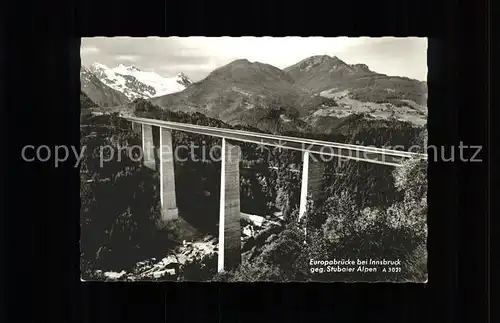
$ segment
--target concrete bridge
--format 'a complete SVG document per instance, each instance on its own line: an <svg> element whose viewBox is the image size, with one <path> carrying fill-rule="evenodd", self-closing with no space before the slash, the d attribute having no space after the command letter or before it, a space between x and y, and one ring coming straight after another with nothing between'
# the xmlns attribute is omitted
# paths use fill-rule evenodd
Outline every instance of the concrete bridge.
<svg viewBox="0 0 500 323"><path fill-rule="evenodd" d="M222 138L221 157L221 169L219 235L218 264L218 271L234 268L241 262L240 191L239 187L241 150L237 143L245 142L257 144L264 148L268 146L301 151L303 157L301 191L299 210L299 218L305 214L308 197L314 199L321 195L324 166L318 156L329 156L396 167L400 166L404 160L411 158L427 159L427 155L400 151L300 138L257 133L239 130L217 128L151 119L124 116L123 118L132 122L132 129L142 133L142 143L144 155L144 165L160 172L160 191L163 222L178 219L179 215L176 200L173 147L172 142L172 130ZM153 141L153 131L159 134L159 145L155 145ZM151 148L155 149L159 158L155 159Z"/></svg>

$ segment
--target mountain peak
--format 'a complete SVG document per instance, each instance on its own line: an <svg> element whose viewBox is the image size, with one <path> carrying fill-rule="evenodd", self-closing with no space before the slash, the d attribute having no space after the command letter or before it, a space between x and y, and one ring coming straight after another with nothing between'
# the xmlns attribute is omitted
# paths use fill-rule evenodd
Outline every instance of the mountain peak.
<svg viewBox="0 0 500 323"><path fill-rule="evenodd" d="M365 64L352 64L354 65L350 65L354 68L359 71L370 72L371 72L371 71L367 65Z"/></svg>
<svg viewBox="0 0 500 323"><path fill-rule="evenodd" d="M323 55L314 55L308 58L314 60L326 61L334 59L339 59L335 56L330 56L325 54Z"/></svg>
<svg viewBox="0 0 500 323"><path fill-rule="evenodd" d="M342 70L347 70L351 68L350 66L336 56L322 55L315 55L304 59L297 63L284 69L284 71L291 74L293 78L297 78L297 73L308 73L312 70L319 70L323 71L336 72Z"/></svg>
<svg viewBox="0 0 500 323"><path fill-rule="evenodd" d="M115 68L113 70L119 73L127 73L140 72L142 71L138 68L132 65L128 65L120 64Z"/></svg>
<svg viewBox="0 0 500 323"><path fill-rule="evenodd" d="M222 67L240 67L259 68L263 68L274 67L274 66L264 63L258 61L254 61L254 62L248 60L248 59L243 58L241 59L237 59L231 62L224 66Z"/></svg>
<svg viewBox="0 0 500 323"><path fill-rule="evenodd" d="M193 83L189 77L184 74L184 73L181 72L176 75L176 79L177 83L178 83L182 85L187 86Z"/></svg>
<svg viewBox="0 0 500 323"><path fill-rule="evenodd" d="M92 68L105 69L110 69L105 65L104 64L97 62L93 62L95 63L92 63L90 67Z"/></svg>
<svg viewBox="0 0 500 323"><path fill-rule="evenodd" d="M119 65L118 66L119 69L124 69L131 72L136 71L142 71L133 65L127 65L121 64Z"/></svg>
<svg viewBox="0 0 500 323"><path fill-rule="evenodd" d="M247 59L244 58L235 60L223 66L218 68L208 75L205 80L219 81L226 82L230 81L248 83L252 84L256 82L269 82L284 81L288 83L293 83L294 81L280 69L272 65L259 62L251 62Z"/></svg>
<svg viewBox="0 0 500 323"><path fill-rule="evenodd" d="M324 89L336 87L337 85L345 82L348 80L374 74L365 64L361 64L349 65L336 56L320 55L315 55L307 58L295 64L284 69L295 81L299 85L309 90L316 91L323 91Z"/></svg>
<svg viewBox="0 0 500 323"><path fill-rule="evenodd" d="M322 55L316 55L307 58L298 63L301 64L309 64L313 65L326 64L347 64L341 60L336 56Z"/></svg>
<svg viewBox="0 0 500 323"><path fill-rule="evenodd" d="M241 59L237 59L233 61L230 63L229 64L239 63L243 63L250 64L250 61L248 59L242 58Z"/></svg>

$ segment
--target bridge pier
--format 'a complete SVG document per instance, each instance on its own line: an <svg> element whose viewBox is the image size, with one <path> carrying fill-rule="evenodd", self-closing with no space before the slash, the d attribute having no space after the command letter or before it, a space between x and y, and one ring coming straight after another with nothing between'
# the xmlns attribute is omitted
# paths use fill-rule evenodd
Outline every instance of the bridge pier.
<svg viewBox="0 0 500 323"><path fill-rule="evenodd" d="M321 198L323 193L322 186L323 183L324 165L319 159L317 160L311 156L309 151L304 151L303 154L302 175L301 192L299 210L299 221L307 210L308 197L312 198L313 202L319 198Z"/></svg>
<svg viewBox="0 0 500 323"><path fill-rule="evenodd" d="M162 212L162 220L166 221L178 219L178 209L176 203L175 178L173 149L172 138L172 132L164 128L159 128L159 161L160 183L160 193Z"/></svg>
<svg viewBox="0 0 500 323"><path fill-rule="evenodd" d="M151 125L142 124L142 144L144 164L147 167L153 170L156 170L156 166L154 154L153 130Z"/></svg>
<svg viewBox="0 0 500 323"><path fill-rule="evenodd" d="M133 132L137 133L141 133L142 131L142 125L138 123L134 122L131 122L131 127Z"/></svg>
<svg viewBox="0 0 500 323"><path fill-rule="evenodd" d="M167 221L179 219L179 214L176 202L175 175L174 168L174 158L173 153L172 134L169 129L137 123L133 123L133 127L142 126L142 143L144 159L144 165L151 169L159 172L160 184L160 197L162 216L162 221Z"/></svg>
<svg viewBox="0 0 500 323"><path fill-rule="evenodd" d="M240 210L240 172L239 167L241 156L241 148L222 137L221 167L220 204L219 231L218 266L219 272L237 267L241 262L241 228L240 219L241 215Z"/></svg>

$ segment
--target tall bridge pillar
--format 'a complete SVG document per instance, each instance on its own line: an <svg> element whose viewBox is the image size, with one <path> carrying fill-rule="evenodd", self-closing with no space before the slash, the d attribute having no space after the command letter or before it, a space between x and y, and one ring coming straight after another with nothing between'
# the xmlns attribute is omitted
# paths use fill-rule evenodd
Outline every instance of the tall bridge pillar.
<svg viewBox="0 0 500 323"><path fill-rule="evenodd" d="M154 154L153 131L152 127L153 126L149 125L142 124L142 144L144 163L145 166L153 170L156 170L155 159Z"/></svg>
<svg viewBox="0 0 500 323"><path fill-rule="evenodd" d="M170 130L163 128L159 128L159 161L160 183L160 194L162 210L162 218L164 221L173 220L178 218L178 209L176 203L175 178L174 167L174 160L172 138L172 134Z"/></svg>
<svg viewBox="0 0 500 323"><path fill-rule="evenodd" d="M137 126L142 126L142 145L143 149L144 165L151 169L159 172L160 184L160 197L162 213L162 220L166 221L178 219L179 215L176 200L174 161L172 138L172 134L169 129L137 123L133 123L133 128L137 128Z"/></svg>
<svg viewBox="0 0 500 323"><path fill-rule="evenodd" d="M299 219L305 214L307 206L308 197L311 197L313 201L321 197L323 192L322 187L323 182L324 166L322 162L319 158L315 158L311 156L309 151L304 151L303 155L302 174L301 191L299 211Z"/></svg>
<svg viewBox="0 0 500 323"><path fill-rule="evenodd" d="M137 133L141 133L142 129L142 127L140 123L135 122L131 122L131 128L133 132Z"/></svg>
<svg viewBox="0 0 500 323"><path fill-rule="evenodd" d="M237 267L241 262L241 228L240 219L241 215L240 210L240 174L239 165L241 157L241 151L240 147L223 138L222 141L221 164L221 178L219 232L218 269L219 272Z"/></svg>

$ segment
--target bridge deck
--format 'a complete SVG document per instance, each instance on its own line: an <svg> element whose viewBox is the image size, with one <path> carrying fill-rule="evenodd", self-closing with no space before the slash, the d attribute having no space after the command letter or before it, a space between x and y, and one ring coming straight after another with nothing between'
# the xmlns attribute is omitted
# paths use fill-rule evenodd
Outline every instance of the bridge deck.
<svg viewBox="0 0 500 323"><path fill-rule="evenodd" d="M311 153L326 156L336 157L391 166L400 166L405 159L414 158L427 159L427 155L408 152L378 148L338 143L302 138L265 134L239 130L203 126L151 119L134 117L124 117L124 119L137 123L193 133L223 138L236 141L254 143L263 147L268 146L301 151L308 151Z"/></svg>

